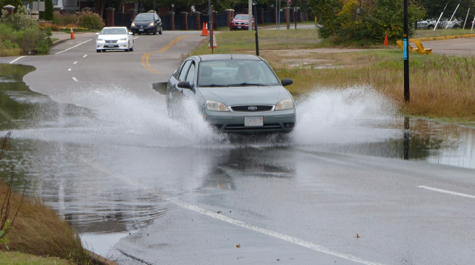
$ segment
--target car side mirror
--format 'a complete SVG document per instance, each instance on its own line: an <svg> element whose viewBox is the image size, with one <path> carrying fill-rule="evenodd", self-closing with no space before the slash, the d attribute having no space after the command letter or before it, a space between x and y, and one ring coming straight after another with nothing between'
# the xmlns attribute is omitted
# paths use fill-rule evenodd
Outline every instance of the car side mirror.
<svg viewBox="0 0 475 265"><path fill-rule="evenodd" d="M293 80L288 78L283 78L281 82L282 82L282 86L286 86L291 85L293 84Z"/></svg>
<svg viewBox="0 0 475 265"><path fill-rule="evenodd" d="M97 37L98 35L99 37L100 33L95 33Z"/></svg>
<svg viewBox="0 0 475 265"><path fill-rule="evenodd" d="M179 82L177 86L180 88L188 89L192 89L192 87L190 83L191 82L186 81L183 81Z"/></svg>
<svg viewBox="0 0 475 265"><path fill-rule="evenodd" d="M167 88L168 82L160 82L158 83L153 83L152 86L153 89L158 92L162 95L167 95Z"/></svg>
<svg viewBox="0 0 475 265"><path fill-rule="evenodd" d="M132 32L128 32L129 35L133 35L133 33Z"/></svg>

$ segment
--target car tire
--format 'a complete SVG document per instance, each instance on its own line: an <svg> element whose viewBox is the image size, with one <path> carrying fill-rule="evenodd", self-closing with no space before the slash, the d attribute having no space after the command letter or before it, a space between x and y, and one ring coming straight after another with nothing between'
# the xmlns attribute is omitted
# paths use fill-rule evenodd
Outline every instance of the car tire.
<svg viewBox="0 0 475 265"><path fill-rule="evenodd" d="M133 51L133 47L132 47L128 50L132 52Z"/></svg>
<svg viewBox="0 0 475 265"><path fill-rule="evenodd" d="M159 33L161 36L162 34L162 28L160 28Z"/></svg>
<svg viewBox="0 0 475 265"><path fill-rule="evenodd" d="M123 50L126 52L129 52L129 48Z"/></svg>
<svg viewBox="0 0 475 265"><path fill-rule="evenodd" d="M138 34L139 35L141 35L140 31Z"/></svg>
<svg viewBox="0 0 475 265"><path fill-rule="evenodd" d="M157 31L157 27L156 26L153 32L153 35L156 35L158 30Z"/></svg>
<svg viewBox="0 0 475 265"><path fill-rule="evenodd" d="M98 49L97 48L96 52L99 53L102 51Z"/></svg>

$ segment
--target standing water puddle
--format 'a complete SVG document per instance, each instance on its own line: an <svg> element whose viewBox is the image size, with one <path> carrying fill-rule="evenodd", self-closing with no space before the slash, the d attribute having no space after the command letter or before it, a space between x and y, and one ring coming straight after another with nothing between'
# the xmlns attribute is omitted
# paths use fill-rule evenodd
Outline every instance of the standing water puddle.
<svg viewBox="0 0 475 265"><path fill-rule="evenodd" d="M140 141L124 142L118 133L110 132L104 133L94 111L73 105L54 102L49 97L33 92L22 82L23 76L35 69L32 67L0 64L0 136L5 136L9 130L14 133L0 163L0 178L4 180L8 179L11 168L14 167L17 188L26 185L27 192L41 197L84 235L107 233L111 237L121 237L129 231L144 227L166 211L166 205L159 196L141 191L136 187L126 187L122 185L114 185L117 181L95 167L89 168L76 162L91 158L112 163L110 154L123 152L125 144L125 150L131 150L140 145ZM419 119L408 119L393 117L387 119L365 120L361 122L367 127L390 131L387 135L368 136L365 131L359 134L338 134L338 129L333 129L334 133L326 133L328 140L322 137L315 143L313 135L305 135L305 121L298 124L303 128L292 135L287 147L298 146L313 146L319 150L423 161L467 168L475 168L475 129L467 126L460 126ZM115 146L119 142L121 147L111 147L106 153L102 148L110 142ZM305 113L305 106L299 106L299 114ZM153 139L154 135L141 135L142 138ZM313 106L323 105L313 101ZM265 147L272 147L272 143L268 143ZM344 140L334 141L339 137ZM177 148L184 147L178 143ZM326 122L331 125L331 120ZM151 148L155 146L145 145Z"/></svg>

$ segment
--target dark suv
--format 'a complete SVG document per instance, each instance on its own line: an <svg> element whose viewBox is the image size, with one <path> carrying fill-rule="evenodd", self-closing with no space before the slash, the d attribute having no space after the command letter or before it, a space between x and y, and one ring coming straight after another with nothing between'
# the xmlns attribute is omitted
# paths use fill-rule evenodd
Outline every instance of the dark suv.
<svg viewBox="0 0 475 265"><path fill-rule="evenodd" d="M160 17L154 12L150 12L146 13L139 13L135 18L131 24L130 30L131 30L133 34L150 33L157 34L157 32L162 35L162 23Z"/></svg>

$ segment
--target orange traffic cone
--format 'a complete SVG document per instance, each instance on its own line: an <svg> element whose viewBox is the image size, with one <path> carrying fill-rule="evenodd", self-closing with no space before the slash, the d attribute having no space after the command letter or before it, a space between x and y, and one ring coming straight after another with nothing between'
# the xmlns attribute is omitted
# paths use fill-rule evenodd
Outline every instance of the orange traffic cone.
<svg viewBox="0 0 475 265"><path fill-rule="evenodd" d="M387 34L386 34L384 42L384 46L388 46L389 45L388 42L388 38Z"/></svg>
<svg viewBox="0 0 475 265"><path fill-rule="evenodd" d="M203 23L202 35L200 36L209 36L208 28L207 23Z"/></svg>
<svg viewBox="0 0 475 265"><path fill-rule="evenodd" d="M70 29L71 39L75 39L74 34L72 27Z"/></svg>

